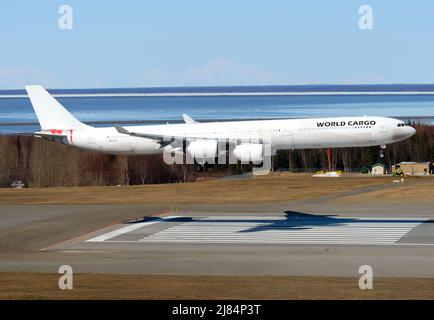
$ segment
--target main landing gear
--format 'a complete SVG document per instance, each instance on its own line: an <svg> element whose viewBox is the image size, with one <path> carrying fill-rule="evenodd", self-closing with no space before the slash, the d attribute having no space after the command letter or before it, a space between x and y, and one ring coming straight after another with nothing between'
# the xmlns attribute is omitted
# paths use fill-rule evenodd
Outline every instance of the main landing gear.
<svg viewBox="0 0 434 320"><path fill-rule="evenodd" d="M208 162L209 161L201 159L199 160L195 159L194 162L194 167L196 172L204 172L209 171L213 164ZM217 163L216 161L215 163Z"/></svg>
<svg viewBox="0 0 434 320"><path fill-rule="evenodd" d="M207 167L206 169L206 164L208 163L204 162L201 162L199 163L195 161L194 167L196 172L199 172L206 171Z"/></svg>

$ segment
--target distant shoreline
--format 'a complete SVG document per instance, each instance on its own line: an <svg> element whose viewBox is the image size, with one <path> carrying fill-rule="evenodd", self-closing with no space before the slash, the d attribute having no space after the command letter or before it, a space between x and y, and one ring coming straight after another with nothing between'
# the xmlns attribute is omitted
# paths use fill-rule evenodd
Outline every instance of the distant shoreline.
<svg viewBox="0 0 434 320"><path fill-rule="evenodd" d="M349 84L345 85L339 84L311 84L309 85L275 85L227 86L189 86L167 87L120 87L94 88L54 89L47 87L46 90L56 97L168 97L190 97L237 96L303 96L364 95L434 95L434 84ZM27 98L27 93L24 87L20 89L0 89L0 98Z"/></svg>
<svg viewBox="0 0 434 320"><path fill-rule="evenodd" d="M167 124L165 123L173 124L184 123L184 121L179 119L159 119L157 120L106 120L84 121L85 124L90 125L140 125L138 124L146 125L150 125ZM217 118L213 119L202 119L199 121L205 123L212 122L219 122L242 121L271 120L294 119L302 119L300 118L281 118L260 117L256 118L237 118L221 119ZM388 117L402 120L406 121L407 120L419 121L428 120L434 120L434 116L388 116ZM34 122L0 122L0 127L31 126L39 126L39 122L32 121Z"/></svg>
<svg viewBox="0 0 434 320"><path fill-rule="evenodd" d="M312 91L298 92L294 91L288 92L278 92L274 91L272 92L183 92L149 93L57 93L59 94L54 93L53 96L59 98L71 98L78 97L76 98L99 97L192 97L225 96L323 96L335 96L380 95L434 95L434 91L351 91L347 92L343 91ZM23 98L28 98L27 94L0 94L0 99Z"/></svg>

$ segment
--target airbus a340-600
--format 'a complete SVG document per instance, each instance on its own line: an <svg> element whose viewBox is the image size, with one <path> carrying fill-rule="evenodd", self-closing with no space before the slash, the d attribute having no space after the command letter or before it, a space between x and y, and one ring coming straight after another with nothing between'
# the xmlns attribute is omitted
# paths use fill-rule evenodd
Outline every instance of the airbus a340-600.
<svg viewBox="0 0 434 320"><path fill-rule="evenodd" d="M240 161L262 162L266 153L264 147L266 143L272 154L281 149L293 149L380 146L384 149L386 145L406 139L415 133L415 129L400 120L386 117L368 116L298 119L255 120L249 121L198 122L184 114L185 123L177 124L131 126L93 127L80 122L42 87L38 85L25 86L41 127L33 136L82 148L111 154L138 155L161 154L167 151L187 154L203 163L217 157L219 153L219 142L226 141L232 157Z"/></svg>

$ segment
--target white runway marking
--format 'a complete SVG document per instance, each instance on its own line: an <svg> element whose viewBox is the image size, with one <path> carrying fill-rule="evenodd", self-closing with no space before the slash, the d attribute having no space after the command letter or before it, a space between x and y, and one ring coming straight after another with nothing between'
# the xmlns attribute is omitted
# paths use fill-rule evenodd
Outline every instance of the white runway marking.
<svg viewBox="0 0 434 320"><path fill-rule="evenodd" d="M261 244L338 244L385 245L394 244L412 229L427 220L423 218L343 217L325 217L320 216L308 217L271 217L261 216L243 217L216 217L212 217L181 223L140 239L139 241L145 243L184 243Z"/></svg>
<svg viewBox="0 0 434 320"><path fill-rule="evenodd" d="M160 222L163 220L169 220L174 219L179 217L177 216L168 216L170 217L165 217L162 219L145 222L136 223L128 225L128 226L121 228L99 236L86 240L86 242L103 242L107 240L111 239L115 237L135 230L144 227Z"/></svg>

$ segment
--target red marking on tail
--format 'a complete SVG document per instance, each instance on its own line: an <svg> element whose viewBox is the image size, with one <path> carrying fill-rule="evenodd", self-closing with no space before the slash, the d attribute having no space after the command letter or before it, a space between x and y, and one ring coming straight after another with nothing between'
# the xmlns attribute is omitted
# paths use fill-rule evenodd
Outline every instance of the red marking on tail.
<svg viewBox="0 0 434 320"><path fill-rule="evenodd" d="M62 134L63 132L63 130L57 129L49 129L50 133L55 134Z"/></svg>

